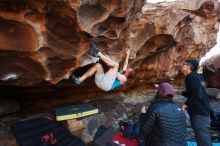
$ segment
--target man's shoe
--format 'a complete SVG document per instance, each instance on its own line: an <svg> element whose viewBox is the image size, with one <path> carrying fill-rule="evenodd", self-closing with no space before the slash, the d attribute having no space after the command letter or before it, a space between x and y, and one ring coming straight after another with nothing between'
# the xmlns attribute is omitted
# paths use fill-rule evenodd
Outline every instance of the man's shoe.
<svg viewBox="0 0 220 146"><path fill-rule="evenodd" d="M79 78L74 75L71 76L71 77L76 85L80 85L80 83Z"/></svg>
<svg viewBox="0 0 220 146"><path fill-rule="evenodd" d="M96 45L93 41L90 46L90 52L89 52L91 56L98 58L99 58L98 53L100 52L99 49L97 49Z"/></svg>
<svg viewBox="0 0 220 146"><path fill-rule="evenodd" d="M96 46L95 42L92 42L90 46L97 54L101 51L96 47Z"/></svg>
<svg viewBox="0 0 220 146"><path fill-rule="evenodd" d="M90 55L96 58L99 58L98 54L92 49L90 47L89 53Z"/></svg>

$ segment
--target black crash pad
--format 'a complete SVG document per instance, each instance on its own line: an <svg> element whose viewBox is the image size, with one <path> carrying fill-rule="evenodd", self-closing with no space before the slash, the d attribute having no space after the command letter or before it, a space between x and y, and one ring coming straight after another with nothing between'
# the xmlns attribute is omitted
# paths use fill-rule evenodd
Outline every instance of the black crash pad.
<svg viewBox="0 0 220 146"><path fill-rule="evenodd" d="M78 138L72 136L63 124L58 122L53 118L49 117L44 117L40 118L37 118L29 120L25 120L16 122L11 125L12 130L18 142L21 146L85 146L84 142L83 142Z"/></svg>

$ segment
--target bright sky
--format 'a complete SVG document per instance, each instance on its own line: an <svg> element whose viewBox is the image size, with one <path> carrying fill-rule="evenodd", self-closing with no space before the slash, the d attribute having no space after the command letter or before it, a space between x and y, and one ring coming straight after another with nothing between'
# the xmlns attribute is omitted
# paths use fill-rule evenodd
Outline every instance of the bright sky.
<svg viewBox="0 0 220 146"><path fill-rule="evenodd" d="M217 44L212 48L211 48L209 52L207 52L205 56L201 58L200 63L200 64L206 60L217 54L220 54L220 30L218 33L217 40ZM177 0L145 0L146 2L151 3L165 2L166 1L173 2ZM217 0L219 1L220 1L220 0Z"/></svg>

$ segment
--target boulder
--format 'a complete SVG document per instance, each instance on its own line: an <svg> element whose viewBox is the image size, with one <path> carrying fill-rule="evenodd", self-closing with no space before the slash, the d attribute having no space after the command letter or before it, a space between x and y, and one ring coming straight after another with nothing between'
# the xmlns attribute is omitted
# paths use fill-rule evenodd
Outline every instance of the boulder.
<svg viewBox="0 0 220 146"><path fill-rule="evenodd" d="M211 58L207 60L202 64L203 66L203 72L205 79L207 83L207 86L211 88L220 88L220 54L218 54L216 55Z"/></svg>
<svg viewBox="0 0 220 146"><path fill-rule="evenodd" d="M0 99L1 106L0 107L0 116L3 115L11 114L17 112L19 109L19 104L16 102L12 100L8 99Z"/></svg>
<svg viewBox="0 0 220 146"><path fill-rule="evenodd" d="M129 66L135 69L137 74L135 78L129 83L129 87L151 85L155 82L166 81L177 83L180 78L179 69L183 61L188 58L200 58L211 48L216 44L216 40L219 22L219 4L217 0L204 0L165 2L154 4L149 3L143 0L138 1L134 0L114 0L110 1L106 0L68 0L52 1L48 0L44 1L25 0L21 1L13 1L9 2L5 1L0 1L0 63L0 85L33 86L39 84L57 84L70 77L73 72L82 67L95 61L88 54L90 44L93 39L101 51L122 65L126 55L125 50L130 48L131 52ZM87 87L97 90L92 84Z"/></svg>
<svg viewBox="0 0 220 146"><path fill-rule="evenodd" d="M216 99L220 99L220 89L214 88L206 88L206 91L209 97Z"/></svg>

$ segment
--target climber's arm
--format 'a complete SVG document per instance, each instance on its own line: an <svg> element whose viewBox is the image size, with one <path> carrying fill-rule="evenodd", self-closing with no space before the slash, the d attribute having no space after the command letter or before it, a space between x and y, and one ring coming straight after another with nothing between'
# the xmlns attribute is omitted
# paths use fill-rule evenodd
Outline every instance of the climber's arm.
<svg viewBox="0 0 220 146"><path fill-rule="evenodd" d="M126 52L126 57L123 68L123 71L127 70L128 66L129 57L130 53L130 49L127 49Z"/></svg>
<svg viewBox="0 0 220 146"><path fill-rule="evenodd" d="M124 62L123 71L123 72L127 70L129 58L130 53L130 49L127 49L126 52L126 58ZM127 81L127 79L124 74L118 73L117 75L117 79L123 84L125 84Z"/></svg>

